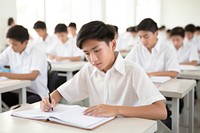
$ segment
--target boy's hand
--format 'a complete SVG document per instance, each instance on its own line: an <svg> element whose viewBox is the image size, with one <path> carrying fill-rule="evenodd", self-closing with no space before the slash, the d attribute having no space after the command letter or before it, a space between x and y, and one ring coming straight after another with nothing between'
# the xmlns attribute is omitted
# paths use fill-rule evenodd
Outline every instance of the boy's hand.
<svg viewBox="0 0 200 133"><path fill-rule="evenodd" d="M54 107L56 103L54 99L52 97L52 103L49 102L49 98L45 98L41 100L43 101L40 102L40 107L42 111L47 112L51 111L53 107Z"/></svg>
<svg viewBox="0 0 200 133"><path fill-rule="evenodd" d="M114 116L114 117L118 115L118 110L117 106L114 106L102 104L100 105L93 106L89 108L84 111L84 115L92 116L101 117L105 117Z"/></svg>

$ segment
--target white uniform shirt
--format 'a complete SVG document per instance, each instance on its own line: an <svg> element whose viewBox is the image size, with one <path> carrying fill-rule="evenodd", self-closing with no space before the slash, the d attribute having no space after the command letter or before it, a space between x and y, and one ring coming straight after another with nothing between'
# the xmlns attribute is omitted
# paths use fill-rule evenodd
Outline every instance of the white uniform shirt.
<svg viewBox="0 0 200 133"><path fill-rule="evenodd" d="M26 48L21 54L14 52L10 46L3 51L0 55L0 64L3 65L9 65L12 73L24 74L32 72L33 70L37 70L39 71L39 75L37 77L33 82L32 80L31 86L27 87L27 91L40 95L41 98L47 97L48 92L47 85L47 62L45 53L39 49L35 47L30 43L29 42Z"/></svg>
<svg viewBox="0 0 200 133"><path fill-rule="evenodd" d="M75 41L73 38L69 38L71 39L67 39L69 40L65 43L64 44L59 41L58 41L56 45L54 45L54 50L53 55L64 57L72 57L79 56L83 56L83 52L76 46Z"/></svg>
<svg viewBox="0 0 200 133"><path fill-rule="evenodd" d="M154 48L153 47L151 54L148 50L143 44L138 45L132 48L132 49L126 57L126 60L132 61L137 63L141 65L144 69L146 72L150 72L169 71L173 71L180 72L180 67L177 58L176 52L174 47L167 44L161 44L160 40L159 42L158 40L157 43Z"/></svg>
<svg viewBox="0 0 200 133"><path fill-rule="evenodd" d="M184 43L177 51L177 55L179 63L183 63L188 62L195 61L199 62L199 56L197 50L196 52L196 47L192 45L188 45Z"/></svg>
<svg viewBox="0 0 200 133"><path fill-rule="evenodd" d="M54 46L56 42L56 38L52 36L48 35L47 36L45 40L44 41L41 37L35 40L34 39L34 44L37 48L38 47L47 54L51 54L53 51Z"/></svg>
<svg viewBox="0 0 200 133"><path fill-rule="evenodd" d="M159 100L164 100L165 98L161 95L159 91L151 81L142 68L138 65L134 63L124 60L120 54L119 54L114 64L111 69L110 69L105 73L99 70L93 66L89 63L84 66L74 77L62 85L57 89L62 96L69 101L72 102L78 101L83 99L89 97L90 101L90 105L105 104L119 105L130 106L137 106L148 105Z"/></svg>

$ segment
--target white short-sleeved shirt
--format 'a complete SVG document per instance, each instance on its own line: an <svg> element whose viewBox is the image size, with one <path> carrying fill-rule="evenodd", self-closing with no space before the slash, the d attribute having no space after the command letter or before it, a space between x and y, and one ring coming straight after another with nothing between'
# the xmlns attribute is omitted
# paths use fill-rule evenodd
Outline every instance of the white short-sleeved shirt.
<svg viewBox="0 0 200 133"><path fill-rule="evenodd" d="M177 57L175 49L171 44L171 46L167 44L161 44L160 40L159 42L158 40L157 42L151 53L148 50L143 44L138 45L132 48L132 49L126 57L126 60L132 61L137 63L141 65L144 69L146 72L150 72L167 71L173 71L180 72L180 68Z"/></svg>
<svg viewBox="0 0 200 133"><path fill-rule="evenodd" d="M34 45L39 48L47 54L51 54L53 50L54 46L56 42L56 38L52 36L48 35L47 36L45 40L44 40L40 37L41 38L36 38L38 39L34 40Z"/></svg>
<svg viewBox="0 0 200 133"><path fill-rule="evenodd" d="M93 66L89 63L84 66L74 77L62 85L57 89L62 96L68 101L73 102L81 100L85 98L89 97L90 101L90 105L105 104L119 105L128 106L137 106L148 105L160 100L164 100L165 98L163 96L151 81L142 68L138 65L132 62L127 61L123 59L121 55L119 54L114 64L111 69L110 69L105 73L99 70Z"/></svg>
<svg viewBox="0 0 200 133"><path fill-rule="evenodd" d="M75 41L73 38L69 38L67 42L63 44L62 42L58 41L57 42L55 46L54 44L54 50L53 55L64 57L70 57L81 56L81 57L83 56L83 52L76 46Z"/></svg>
<svg viewBox="0 0 200 133"><path fill-rule="evenodd" d="M14 73L23 74L30 73L34 70L38 70L39 71L39 75L37 77L33 82L32 80L31 86L27 87L27 91L40 95L41 98L47 97L48 92L47 85L47 61L45 53L39 49L33 46L33 44L29 43L28 43L26 48L25 49L21 54L14 52L10 46L3 51L0 55L0 64L3 65L9 65L11 69L11 72Z"/></svg>
<svg viewBox="0 0 200 133"><path fill-rule="evenodd" d="M178 50L175 51L177 51L177 55L179 63L183 63L188 62L195 61L199 62L199 56L195 46L191 45L188 45L184 43Z"/></svg>

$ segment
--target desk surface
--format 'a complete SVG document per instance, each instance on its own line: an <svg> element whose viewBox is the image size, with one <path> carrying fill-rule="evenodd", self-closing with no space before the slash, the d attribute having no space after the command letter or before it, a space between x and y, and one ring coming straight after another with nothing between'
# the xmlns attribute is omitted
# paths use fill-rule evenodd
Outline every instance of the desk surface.
<svg viewBox="0 0 200 133"><path fill-rule="evenodd" d="M178 79L172 79L170 80L165 83L160 85L158 88L162 94L166 97L182 98L192 90L196 85L196 81L194 80Z"/></svg>
<svg viewBox="0 0 200 133"><path fill-rule="evenodd" d="M2 93L18 89L19 88L23 88L31 85L31 81L27 80L15 80L8 79L4 80L1 80L0 83L0 93Z"/></svg>
<svg viewBox="0 0 200 133"><path fill-rule="evenodd" d="M185 65L181 65L181 67L185 67L187 69L181 70L181 71L178 76L178 78L189 79L191 79L200 80L200 66L191 66L187 65L189 66Z"/></svg>
<svg viewBox="0 0 200 133"><path fill-rule="evenodd" d="M57 63L51 63L52 69L53 70L58 71L62 71L69 72L70 70L70 72L79 70L88 62L82 61L72 61L74 62L60 63L61 64Z"/></svg>
<svg viewBox="0 0 200 133"><path fill-rule="evenodd" d="M0 124L2 128L0 128L0 132L5 133L28 133L37 133L35 132L42 133L61 133L65 132L74 133L92 133L90 132L97 133L146 133L152 133L156 131L157 131L157 123L156 121L143 119L137 118L117 118L103 125L92 130L86 130L68 126L65 126L48 122L39 121L20 118L10 116L11 112L12 111L9 111L4 113L0 114ZM38 104L32 104L34 105L29 105L23 108L31 108L35 106L38 106Z"/></svg>

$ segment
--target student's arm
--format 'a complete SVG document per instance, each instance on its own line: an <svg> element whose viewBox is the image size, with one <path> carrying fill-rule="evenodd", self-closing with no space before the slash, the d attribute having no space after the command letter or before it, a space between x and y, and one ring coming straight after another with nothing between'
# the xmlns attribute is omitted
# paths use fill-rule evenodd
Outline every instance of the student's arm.
<svg viewBox="0 0 200 133"><path fill-rule="evenodd" d="M0 72L0 78L1 76L6 77L10 79L26 80L35 80L39 74L39 71L37 70L32 71L31 73L25 74L18 74L12 73Z"/></svg>
<svg viewBox="0 0 200 133"><path fill-rule="evenodd" d="M75 61L80 61L81 60L81 56L67 57L63 57L57 56L55 57L56 61L62 61L66 60Z"/></svg>
<svg viewBox="0 0 200 133"><path fill-rule="evenodd" d="M113 116L118 116L131 117L135 117L149 119L162 120L166 119L167 115L167 112L164 103L161 101L157 101L150 105L140 106L136 107L124 106L117 106L107 105L103 104L90 107L89 109L85 110L84 114L87 115L100 117L101 116L106 116L104 117Z"/></svg>
<svg viewBox="0 0 200 133"><path fill-rule="evenodd" d="M55 106L56 104L57 103L61 101L62 97L60 93L56 90L52 92L51 95L52 102L50 105L49 98L43 98L41 102L40 101L40 106L41 110L47 112L51 110L51 108Z"/></svg>
<svg viewBox="0 0 200 133"><path fill-rule="evenodd" d="M194 60L190 62L179 63L181 64L179 65L192 65L197 66L198 62Z"/></svg>
<svg viewBox="0 0 200 133"><path fill-rule="evenodd" d="M154 76L168 76L172 78L175 78L178 74L178 72L174 71L158 71L160 72L155 72L147 73L147 74L149 77Z"/></svg>

